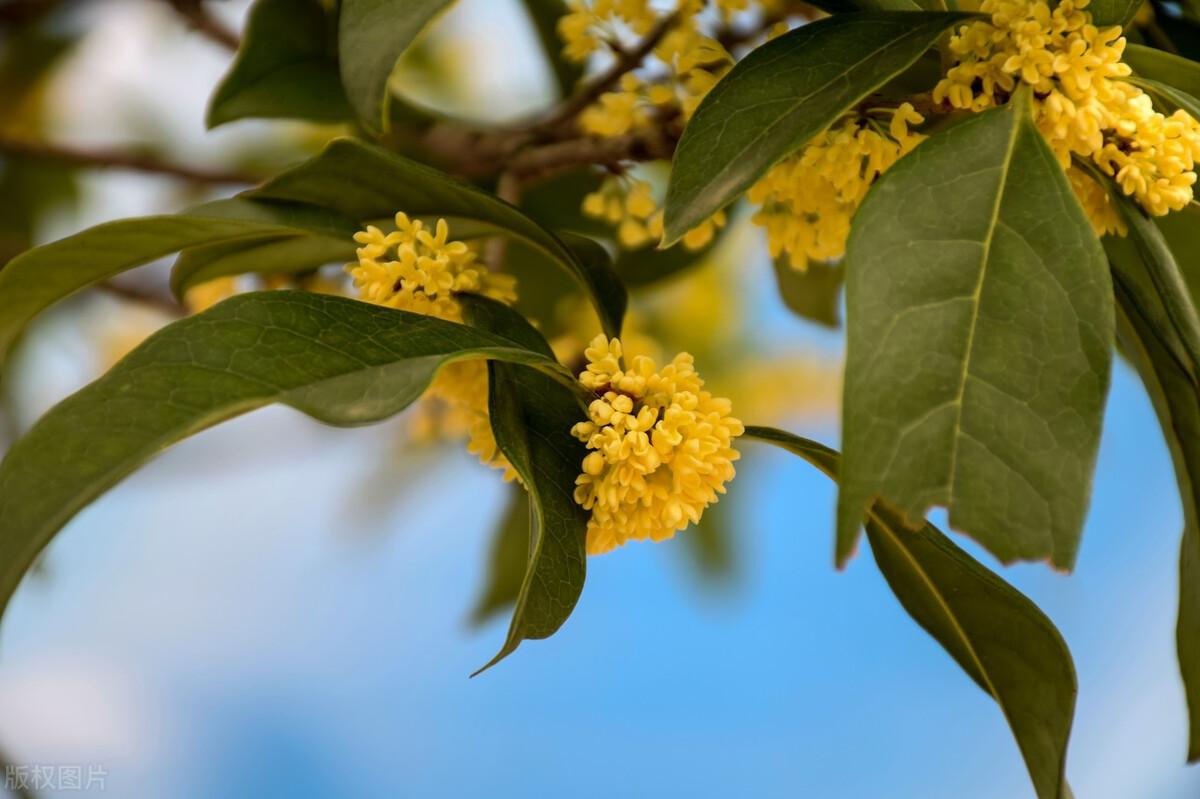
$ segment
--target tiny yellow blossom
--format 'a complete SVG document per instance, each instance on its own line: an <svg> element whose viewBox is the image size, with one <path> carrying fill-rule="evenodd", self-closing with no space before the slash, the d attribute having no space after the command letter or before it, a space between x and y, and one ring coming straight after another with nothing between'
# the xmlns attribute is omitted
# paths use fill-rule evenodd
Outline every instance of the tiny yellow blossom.
<svg viewBox="0 0 1200 799"><path fill-rule="evenodd" d="M651 185L646 181L628 178L609 177L598 189L585 197L582 207L585 214L615 226L618 244L625 250L636 250L656 242L661 238L663 230L663 211L653 196ZM718 230L726 224L725 211L719 211L686 234L682 240L683 247L693 251L701 249L710 243Z"/></svg>
<svg viewBox="0 0 1200 799"><path fill-rule="evenodd" d="M576 481L575 500L591 513L587 534L588 554L601 554L632 540L663 540L699 521L705 508L716 501L736 472L732 463L740 457L733 440L744 432L742 423L732 416L731 402L705 391L690 354L680 353L660 371L649 357L637 356L625 369L621 341L598 335L584 352L588 362L579 382L599 395L588 407L588 420L575 425L571 433L589 448Z"/></svg>
<svg viewBox="0 0 1200 799"><path fill-rule="evenodd" d="M412 220L404 213L395 214L396 231L386 234L374 225L356 234L358 262L346 266L361 300L459 323L463 322L462 307L455 294L466 292L477 293L509 304L516 300L515 281L511 276L490 273L476 261L475 252L463 242L449 240L449 226L440 218L431 233L421 220ZM454 427L468 436L468 449L488 465L503 470L508 481L517 475L496 445L488 418L487 401L488 389L486 364L479 360L453 362L439 370L426 396L449 407L449 412L443 415L455 422ZM418 425L425 427L442 415L434 412L418 418Z"/></svg>
<svg viewBox="0 0 1200 799"><path fill-rule="evenodd" d="M926 138L909 128L925 121L908 102L894 108L872 108L849 116L813 139L803 148L774 167L749 190L747 199L761 207L752 220L766 229L770 254L775 258L786 256L793 269L804 270L810 260L823 261L840 258L844 254L853 216L877 177Z"/></svg>
<svg viewBox="0 0 1200 799"><path fill-rule="evenodd" d="M1154 110L1150 97L1125 79L1131 68L1121 61L1126 42L1118 26L1097 29L1086 9L1089 0L1062 0L1052 8L1045 0L984 0L980 9L991 17L962 27L949 43L957 61L934 90L933 100L955 108L978 111L1006 103L1020 81L1033 87L1035 122L1065 170L1073 157L1089 159L1150 214L1161 215L1185 207L1192 200L1196 158L1200 157L1200 123L1181 110L1167 116ZM1101 201L1095 189L1103 189L1088 176L1068 174L1073 188L1098 231L1121 232L1123 225L1114 220L1112 205Z"/></svg>

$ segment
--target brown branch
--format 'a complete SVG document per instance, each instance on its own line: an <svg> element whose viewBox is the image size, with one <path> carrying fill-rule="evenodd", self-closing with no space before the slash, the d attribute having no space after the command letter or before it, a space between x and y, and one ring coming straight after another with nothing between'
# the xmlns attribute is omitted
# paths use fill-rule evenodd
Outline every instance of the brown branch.
<svg viewBox="0 0 1200 799"><path fill-rule="evenodd" d="M551 131L572 121L576 116L615 86L625 74L637 68L654 51L665 35L679 22L679 13L675 12L662 18L648 34L632 49L614 49L617 58L609 68L584 85L547 117L533 126L533 130L538 132Z"/></svg>
<svg viewBox="0 0 1200 799"><path fill-rule="evenodd" d="M227 28L214 17L207 9L201 0L165 0L187 23L196 32L221 46L235 52L241 43L237 34Z"/></svg>
<svg viewBox="0 0 1200 799"><path fill-rule="evenodd" d="M260 182L262 178L242 173L185 166L164 161L148 155L113 149L88 149L65 145L34 141L0 135L0 154L50 160L86 168L113 168L169 176L194 183L223 185L228 184L254 184Z"/></svg>

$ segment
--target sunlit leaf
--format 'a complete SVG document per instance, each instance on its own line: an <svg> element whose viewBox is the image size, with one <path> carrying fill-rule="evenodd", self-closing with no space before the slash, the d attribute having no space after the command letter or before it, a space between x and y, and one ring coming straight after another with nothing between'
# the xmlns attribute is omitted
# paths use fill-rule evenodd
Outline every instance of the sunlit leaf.
<svg viewBox="0 0 1200 799"><path fill-rule="evenodd" d="M959 548L930 523L910 530L903 518L879 501L866 511L867 535L878 566L906 611L949 653L972 680L997 701L1013 733L1040 799L1065 799L1070 796L1064 781L1065 761L1077 690L1073 663L1068 648L1054 625L1031 601ZM773 428L747 427L746 437L765 441L800 456L837 481L839 469L838 454L825 446Z"/></svg>
<svg viewBox="0 0 1200 799"><path fill-rule="evenodd" d="M763 45L741 60L707 95L686 127L674 158L666 201L664 242L672 243L735 199L775 164L833 123L838 116L912 65L947 29L971 15L955 13L881 11L835 15L800 27Z"/></svg>
<svg viewBox="0 0 1200 799"><path fill-rule="evenodd" d="M838 507L837 561L843 564L853 552L863 512L877 496L885 498L917 526L931 505L947 505L951 527L974 537L1002 561L1047 559L1064 570L1073 565L1088 504L1111 363L1113 312L1111 285L1104 253L1054 157L1028 115L1028 97L1020 92L1008 106L979 114L928 139L881 177L857 214L847 250L847 361L843 400L845 462Z"/></svg>

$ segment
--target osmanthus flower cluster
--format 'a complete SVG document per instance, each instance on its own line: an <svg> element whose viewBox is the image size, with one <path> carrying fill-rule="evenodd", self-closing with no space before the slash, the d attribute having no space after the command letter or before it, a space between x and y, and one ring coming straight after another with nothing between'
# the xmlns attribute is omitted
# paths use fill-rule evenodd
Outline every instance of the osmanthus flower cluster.
<svg viewBox="0 0 1200 799"><path fill-rule="evenodd" d="M1094 227L1100 232L1125 233L1124 225L1107 191L1071 161L1075 158L1089 161L1153 216L1183 209L1192 199L1196 160L1200 155L1200 124L1181 109L1167 116L1155 110L1149 95L1123 79L1132 71L1121 60L1126 44L1119 27L1096 28L1086 10L1089 0L1063 0L1052 8L1043 0L984 0L980 9L991 17L963 26L949 45L958 60L934 90L934 101L959 109L979 111L1005 103L1022 82L1031 86L1034 97L1034 116L1038 127L1057 156Z"/></svg>
<svg viewBox="0 0 1200 799"><path fill-rule="evenodd" d="M562 17L558 27L567 58L580 63L608 51L628 49L630 37L643 38L670 17L670 26L654 47L652 63L642 69L624 74L614 90L604 93L579 115L579 127L586 133L601 137L613 137L654 128L673 119L685 123L714 85L733 66L733 57L705 26L709 20L727 21L750 6L749 0L679 0L673 8L643 0L569 0L569 13ZM662 213L643 180L611 180L584 205L585 213L616 225L621 245L632 250L660 237ZM719 213L699 227L683 244L692 250L704 246L726 219ZM755 3L765 9L774 3Z"/></svg>
<svg viewBox="0 0 1200 799"><path fill-rule="evenodd" d="M829 261L843 256L853 216L876 178L926 138L909 128L925 121L909 102L895 107L870 107L848 115L774 167L749 190L748 201L760 206L752 221L766 230L771 257L786 257L793 268L804 271L810 261Z"/></svg>
<svg viewBox="0 0 1200 799"><path fill-rule="evenodd" d="M578 379L599 396L588 406L589 421L580 422L570 431L591 450L582 463L582 473L576 480L575 501L592 512L587 531L587 553L599 555L632 540L664 540L701 519L702 512L725 491L724 484L735 476L733 463L739 456L733 441L745 431L741 422L733 417L730 400L712 396L695 370L691 354L681 353L660 370L650 358L640 355L625 367L620 340L599 335L586 350L587 366Z"/></svg>
<svg viewBox="0 0 1200 799"><path fill-rule="evenodd" d="M355 234L358 261L345 267L362 299L371 303L460 323L464 322L461 304L454 294L464 292L480 294L510 305L516 298L516 285L513 276L488 272L465 242L449 241L449 226L440 218L431 232L421 220L413 220L402 212L395 215L396 230L387 234L373 225ZM418 431L428 435L432 426L438 426L441 438L464 434L468 439L468 449L487 465L504 470L506 481L517 475L498 448L491 429L487 406L488 388L487 367L481 359L455 362L440 369L426 395L440 407L424 406L424 415L417 418Z"/></svg>

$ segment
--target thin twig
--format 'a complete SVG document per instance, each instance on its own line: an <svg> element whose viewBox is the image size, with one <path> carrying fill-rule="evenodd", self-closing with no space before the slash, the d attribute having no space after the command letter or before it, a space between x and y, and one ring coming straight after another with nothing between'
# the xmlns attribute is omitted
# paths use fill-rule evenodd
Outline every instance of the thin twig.
<svg viewBox="0 0 1200 799"><path fill-rule="evenodd" d="M188 24L193 30L225 48L235 51L239 48L240 42L238 35L227 28L214 17L207 9L201 0L165 0Z"/></svg>
<svg viewBox="0 0 1200 799"><path fill-rule="evenodd" d="M237 172L200 168L171 163L151 156L121 150L100 148L94 149L22 139L0 135L0 153L15 156L45 159L88 168L114 168L170 176L195 183L226 185L231 184L254 184L262 181L259 177Z"/></svg>
<svg viewBox="0 0 1200 799"><path fill-rule="evenodd" d="M678 23L680 15L676 12L662 18L646 36L632 49L614 49L617 56L613 64L606 70L585 84L547 117L532 127L538 132L554 130L573 120L576 116L615 86L625 74L637 68L653 51L672 27Z"/></svg>

